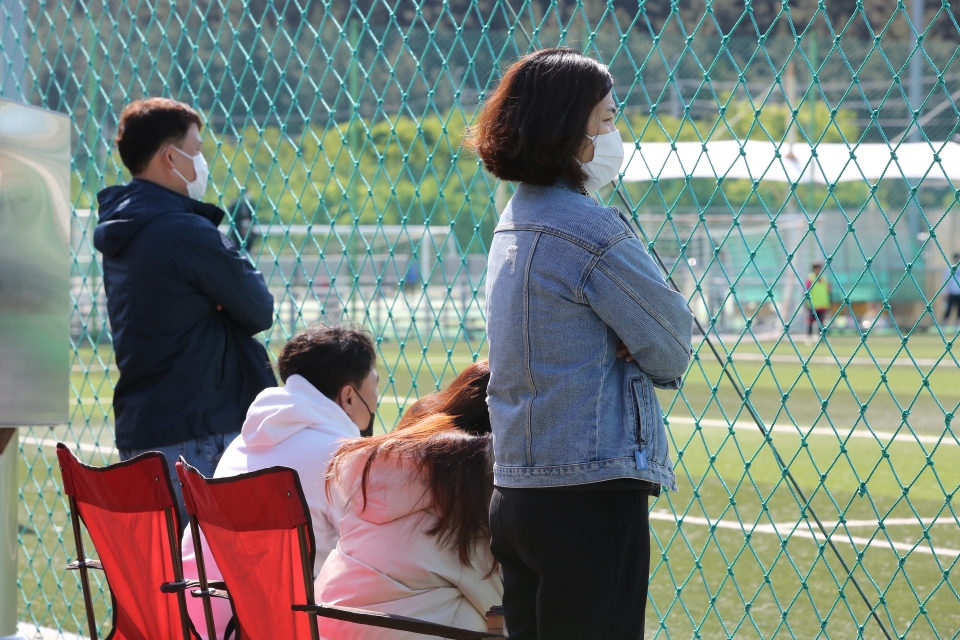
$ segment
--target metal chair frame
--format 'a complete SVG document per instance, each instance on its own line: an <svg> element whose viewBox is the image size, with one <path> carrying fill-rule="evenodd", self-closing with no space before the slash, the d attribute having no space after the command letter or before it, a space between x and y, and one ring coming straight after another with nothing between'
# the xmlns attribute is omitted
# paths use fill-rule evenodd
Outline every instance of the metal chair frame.
<svg viewBox="0 0 960 640"><path fill-rule="evenodd" d="M93 569L103 571L103 567L100 561L86 557L82 536L80 508L78 501L74 496L68 495L72 527L76 548L77 560L67 565L66 569L79 571L89 636L91 640L97 640L99 636L89 580L88 570ZM171 550L172 566L175 581L161 584L157 587L164 593L176 594L182 630L184 640L193 640L184 592L191 585L183 579L178 529L174 512L175 507L167 507L164 511L168 542ZM144 455L159 455L166 465L166 460L162 453L155 452L144 454L116 464L98 468L87 465L82 466L95 472L111 469L121 465L129 465L137 463ZM163 476L172 496L173 490L168 476ZM116 629L116 610L114 606L114 629L108 637L112 637ZM57 446L69 450L65 444L59 442Z"/></svg>
<svg viewBox="0 0 960 640"><path fill-rule="evenodd" d="M306 523L297 526L301 567L307 603L293 605L291 610L307 613L310 617L310 631L312 640L320 640L317 617L325 617L370 626L417 633L454 640L482 640L506 637L501 634L463 629L402 616L371 611L316 603L314 596L314 584L309 553L309 529L312 525L309 511L305 510ZM229 597L228 593L215 589L210 589L207 581L200 535L201 526L195 515L190 514L190 526L196 555L200 589L190 593L195 597L203 598L204 611L209 638L217 638L209 597ZM301 503L305 503L300 489ZM184 492L191 490L183 485ZM290 469L293 474L297 475L296 470ZM299 489L299 477L296 483Z"/></svg>

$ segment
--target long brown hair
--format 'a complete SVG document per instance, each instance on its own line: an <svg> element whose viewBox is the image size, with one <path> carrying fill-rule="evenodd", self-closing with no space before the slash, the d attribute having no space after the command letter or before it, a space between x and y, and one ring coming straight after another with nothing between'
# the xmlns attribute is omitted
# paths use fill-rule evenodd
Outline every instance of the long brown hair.
<svg viewBox="0 0 960 640"><path fill-rule="evenodd" d="M406 413L395 430L389 433L343 443L333 457L327 475L327 494L331 494L331 485L339 480L346 460L354 455L367 456L360 484L365 507L369 474L377 458L410 459L427 484L430 495L429 509L438 520L426 533L439 539L440 544L456 548L461 563L471 567L470 556L476 542L489 537L488 509L493 487L492 466L489 451L491 431L486 401L486 394L490 373L487 361L483 360L470 365L444 390L418 400Z"/></svg>

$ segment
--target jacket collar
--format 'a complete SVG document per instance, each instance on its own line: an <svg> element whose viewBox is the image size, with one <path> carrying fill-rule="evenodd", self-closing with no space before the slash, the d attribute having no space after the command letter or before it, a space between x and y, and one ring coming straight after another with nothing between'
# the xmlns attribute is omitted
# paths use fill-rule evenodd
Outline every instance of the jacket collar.
<svg viewBox="0 0 960 640"><path fill-rule="evenodd" d="M159 197L176 203L178 208L190 213L194 213L207 219L216 226L220 224L225 216L225 212L215 205L196 200L153 182L139 178L135 178L130 182L131 186L135 184L144 192L155 192Z"/></svg>
<svg viewBox="0 0 960 640"><path fill-rule="evenodd" d="M583 194L579 187L575 185L564 177L559 177L556 181L553 186L561 189L575 193L578 195L583 195Z"/></svg>

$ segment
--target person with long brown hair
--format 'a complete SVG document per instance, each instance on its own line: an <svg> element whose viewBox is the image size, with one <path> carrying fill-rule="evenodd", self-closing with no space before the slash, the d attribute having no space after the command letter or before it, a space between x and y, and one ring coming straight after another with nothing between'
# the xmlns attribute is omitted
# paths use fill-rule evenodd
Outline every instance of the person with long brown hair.
<svg viewBox="0 0 960 640"><path fill-rule="evenodd" d="M326 560L316 582L316 597L319 602L401 615L468 629L486 631L485 611L502 601L502 585L489 546L488 508L493 488L491 429L486 402L489 368L485 360L469 365L445 390L421 399L408 410L394 431L369 438L346 441L335 453L327 473L327 490L331 500L342 508L339 543ZM343 640L352 638L402 640L422 637L414 634L355 625L321 617L321 636Z"/></svg>

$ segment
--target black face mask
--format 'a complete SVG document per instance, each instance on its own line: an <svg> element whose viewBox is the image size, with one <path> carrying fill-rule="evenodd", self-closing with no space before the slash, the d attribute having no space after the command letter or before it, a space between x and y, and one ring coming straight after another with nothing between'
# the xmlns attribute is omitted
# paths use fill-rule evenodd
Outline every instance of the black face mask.
<svg viewBox="0 0 960 640"><path fill-rule="evenodd" d="M357 389L351 385L358 397L367 409L370 414L369 422L367 428L360 431L361 437L370 437L373 435L373 431L375 420L375 412L372 411Z"/></svg>

